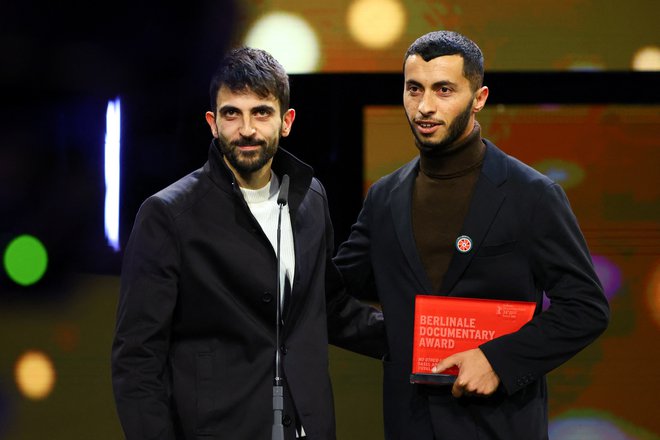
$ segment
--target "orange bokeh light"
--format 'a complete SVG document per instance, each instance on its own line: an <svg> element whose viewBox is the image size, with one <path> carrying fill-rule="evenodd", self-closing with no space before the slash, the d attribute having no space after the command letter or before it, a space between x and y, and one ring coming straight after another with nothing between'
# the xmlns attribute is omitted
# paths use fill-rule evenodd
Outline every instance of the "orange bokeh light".
<svg viewBox="0 0 660 440"><path fill-rule="evenodd" d="M34 350L26 352L20 356L15 365L15 378L17 386L20 391L25 397L35 400L40 400L46 398L51 392L55 383L55 372L53 364L50 358L42 352Z"/></svg>

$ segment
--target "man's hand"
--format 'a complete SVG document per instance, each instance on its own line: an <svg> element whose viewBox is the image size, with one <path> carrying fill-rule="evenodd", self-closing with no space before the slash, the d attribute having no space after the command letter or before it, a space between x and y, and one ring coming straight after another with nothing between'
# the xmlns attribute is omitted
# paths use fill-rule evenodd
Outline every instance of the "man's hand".
<svg viewBox="0 0 660 440"><path fill-rule="evenodd" d="M432 373L439 373L454 366L458 367L459 373L452 389L452 395L457 398L466 395L477 395L486 396L494 393L499 385L500 380L487 359L481 350L477 348L454 354L444 359L432 369Z"/></svg>

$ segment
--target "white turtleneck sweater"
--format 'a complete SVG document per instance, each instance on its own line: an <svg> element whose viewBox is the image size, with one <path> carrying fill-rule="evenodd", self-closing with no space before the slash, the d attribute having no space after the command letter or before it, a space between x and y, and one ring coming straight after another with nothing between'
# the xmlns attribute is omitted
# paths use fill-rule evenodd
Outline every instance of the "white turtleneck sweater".
<svg viewBox="0 0 660 440"><path fill-rule="evenodd" d="M254 190L240 187L240 189L253 215L260 225L263 231L271 243L275 252L277 252L277 231L279 208L277 200L279 194L280 184L278 177L271 170L271 179L264 187ZM292 290L295 271L295 255L293 237L288 204L282 208L280 247L280 258L282 270L280 273L280 284L281 292L284 293L284 273L288 278Z"/></svg>

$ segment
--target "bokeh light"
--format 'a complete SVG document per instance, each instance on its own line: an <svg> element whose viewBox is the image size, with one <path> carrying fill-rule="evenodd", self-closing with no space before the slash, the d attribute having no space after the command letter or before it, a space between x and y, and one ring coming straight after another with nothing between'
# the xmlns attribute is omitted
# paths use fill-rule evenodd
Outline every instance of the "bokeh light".
<svg viewBox="0 0 660 440"><path fill-rule="evenodd" d="M633 436L626 432L606 416L594 413L593 415L585 415L569 417L564 417L550 421L548 433L551 440L641 440L642 437Z"/></svg>
<svg viewBox="0 0 660 440"><path fill-rule="evenodd" d="M12 240L8 245L4 253L3 261L6 272L11 279L18 284L24 286L32 285L40 280L46 271L48 263L48 255L46 249L39 239L30 235L20 235Z"/></svg>
<svg viewBox="0 0 660 440"><path fill-rule="evenodd" d="M349 33L357 42L366 47L372 49L383 49L389 46L402 36L406 23L406 11L403 5L397 0L356 0L349 7L347 15L347 22Z"/></svg>
<svg viewBox="0 0 660 440"><path fill-rule="evenodd" d="M636 51L633 57L632 64L632 69L638 71L660 71L660 47L656 46L645 46Z"/></svg>
<svg viewBox="0 0 660 440"><path fill-rule="evenodd" d="M60 349L65 352L72 352L79 346L80 338L80 328L76 323L70 322L61 322L55 326L53 333L53 339Z"/></svg>
<svg viewBox="0 0 660 440"><path fill-rule="evenodd" d="M571 71L582 72L587 72L602 71L606 69L601 61L593 60L577 60L570 63L566 68Z"/></svg>
<svg viewBox="0 0 660 440"><path fill-rule="evenodd" d="M15 367L15 378L17 386L20 391L25 397L35 400L40 400L46 398L51 392L55 383L55 371L52 363L49 357L40 351L27 351L17 361Z"/></svg>
<svg viewBox="0 0 660 440"><path fill-rule="evenodd" d="M583 181L585 173L579 165L575 163L557 159L547 159L540 162L533 164L533 167L559 184L565 189L578 186Z"/></svg>
<svg viewBox="0 0 660 440"><path fill-rule="evenodd" d="M320 57L320 46L318 38L314 30L305 19L297 15L283 12L273 12L264 15L255 22L249 30L244 40L246 46L263 49L267 51L281 63L289 74L308 73L317 71Z"/></svg>
<svg viewBox="0 0 660 440"><path fill-rule="evenodd" d="M660 262L657 262L652 272L647 285L647 295L650 313L656 325L660 326Z"/></svg>
<svg viewBox="0 0 660 440"><path fill-rule="evenodd" d="M611 301L621 287L622 281L622 273L620 268L606 257L599 255L593 255L592 258L595 270L602 285L607 299Z"/></svg>
<svg viewBox="0 0 660 440"><path fill-rule="evenodd" d="M616 295L622 284L622 271L618 266L604 256L596 255L592 255L592 261L597 275L602 284L605 295L609 302ZM542 310L547 310L551 303L549 299L544 292L542 303Z"/></svg>

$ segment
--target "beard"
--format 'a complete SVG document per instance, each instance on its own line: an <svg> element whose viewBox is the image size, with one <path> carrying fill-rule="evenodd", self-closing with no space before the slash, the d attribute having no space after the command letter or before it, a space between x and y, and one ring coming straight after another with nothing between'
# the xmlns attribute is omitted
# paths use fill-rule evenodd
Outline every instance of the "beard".
<svg viewBox="0 0 660 440"><path fill-rule="evenodd" d="M279 142L279 136L269 142L265 140L256 140L253 138L248 138L242 137L235 141L229 142L220 135L217 139L220 150L236 171L243 175L252 173L264 167L274 156L277 150ZM237 147L257 144L260 148L258 150L247 152L243 152Z"/></svg>
<svg viewBox="0 0 660 440"><path fill-rule="evenodd" d="M411 129L415 138L416 145L422 155L431 156L441 154L444 152L462 136L466 129L469 122L473 107L471 100L464 110L451 122L447 128L447 132L444 138L436 142L425 140L419 135L415 129L412 121L408 119Z"/></svg>

